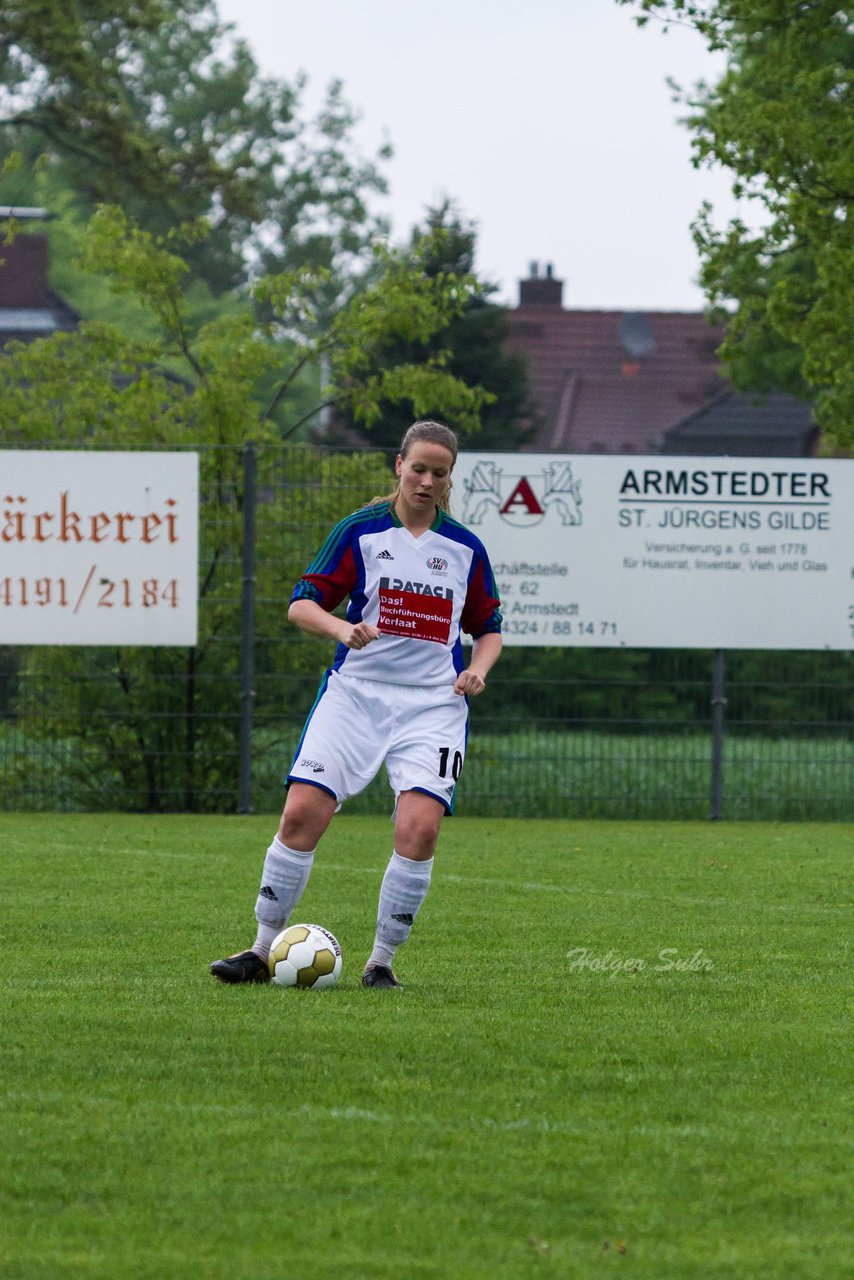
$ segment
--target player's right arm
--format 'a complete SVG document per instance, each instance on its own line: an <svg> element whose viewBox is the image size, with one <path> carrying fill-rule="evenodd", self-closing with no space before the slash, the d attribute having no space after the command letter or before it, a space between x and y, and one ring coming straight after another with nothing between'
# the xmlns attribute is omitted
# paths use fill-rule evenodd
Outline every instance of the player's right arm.
<svg viewBox="0 0 854 1280"><path fill-rule="evenodd" d="M288 612L289 621L305 632L314 635L335 640L354 650L362 649L369 643L379 637L380 633L373 625L362 622L353 624L326 611L321 605L310 599L297 599L290 604Z"/></svg>
<svg viewBox="0 0 854 1280"><path fill-rule="evenodd" d="M361 621L353 622L335 615L334 610L353 589L359 579L354 544L354 526L361 527L361 513L355 513L337 524L294 588L288 613L289 620L303 631L320 637L333 639L350 649L362 649L381 634L374 626Z"/></svg>

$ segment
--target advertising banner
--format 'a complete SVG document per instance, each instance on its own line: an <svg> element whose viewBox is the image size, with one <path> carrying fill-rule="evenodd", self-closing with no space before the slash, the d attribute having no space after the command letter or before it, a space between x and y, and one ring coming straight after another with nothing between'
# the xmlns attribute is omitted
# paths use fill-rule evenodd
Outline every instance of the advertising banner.
<svg viewBox="0 0 854 1280"><path fill-rule="evenodd" d="M469 453L460 454L454 473L454 514L485 542L502 597L506 643L535 646L551 645L769 649L849 649L854 647L854 461L813 459Z"/></svg>
<svg viewBox="0 0 854 1280"><path fill-rule="evenodd" d="M0 644L125 645L193 645L197 634L198 496L198 455L194 453L0 450Z"/></svg>

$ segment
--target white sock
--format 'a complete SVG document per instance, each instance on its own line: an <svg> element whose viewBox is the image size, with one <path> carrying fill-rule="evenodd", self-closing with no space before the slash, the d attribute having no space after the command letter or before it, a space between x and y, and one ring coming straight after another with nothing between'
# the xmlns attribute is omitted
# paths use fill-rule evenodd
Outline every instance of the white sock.
<svg viewBox="0 0 854 1280"><path fill-rule="evenodd" d="M257 936L252 948L263 960L267 958L273 940L284 927L303 893L310 874L315 851L299 851L286 846L275 836L266 853L259 894L256 902L255 913L258 924Z"/></svg>
<svg viewBox="0 0 854 1280"><path fill-rule="evenodd" d="M391 856L383 878L379 899L376 934L373 950L368 963L390 966L397 948L408 939L416 915L424 900L429 889L433 865L433 858L423 861L404 858L395 851Z"/></svg>

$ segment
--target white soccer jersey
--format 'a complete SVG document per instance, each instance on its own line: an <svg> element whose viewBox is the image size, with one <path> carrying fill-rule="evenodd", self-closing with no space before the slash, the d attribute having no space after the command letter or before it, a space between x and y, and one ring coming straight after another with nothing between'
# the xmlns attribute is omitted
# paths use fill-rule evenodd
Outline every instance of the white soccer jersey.
<svg viewBox="0 0 854 1280"><path fill-rule="evenodd" d="M380 630L380 638L358 651L339 644L332 667L343 675L418 687L451 684L466 665L460 638L461 630L474 637L501 630L498 594L488 557L480 540L446 513L438 511L432 526L417 537L402 526L388 501L362 509L338 523L294 589L292 600L312 599L330 612L349 594L348 619L351 623L365 621Z"/></svg>

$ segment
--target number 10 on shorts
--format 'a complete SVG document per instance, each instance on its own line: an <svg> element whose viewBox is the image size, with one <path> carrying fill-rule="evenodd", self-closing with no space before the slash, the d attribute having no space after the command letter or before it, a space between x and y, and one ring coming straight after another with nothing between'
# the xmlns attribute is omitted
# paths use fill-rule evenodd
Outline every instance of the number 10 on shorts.
<svg viewBox="0 0 854 1280"><path fill-rule="evenodd" d="M448 768L450 756L450 748L444 747L439 749L439 776L443 778L448 777ZM451 762L450 774L455 783L458 779L463 765L463 757L461 752L458 750L453 753L453 758Z"/></svg>

